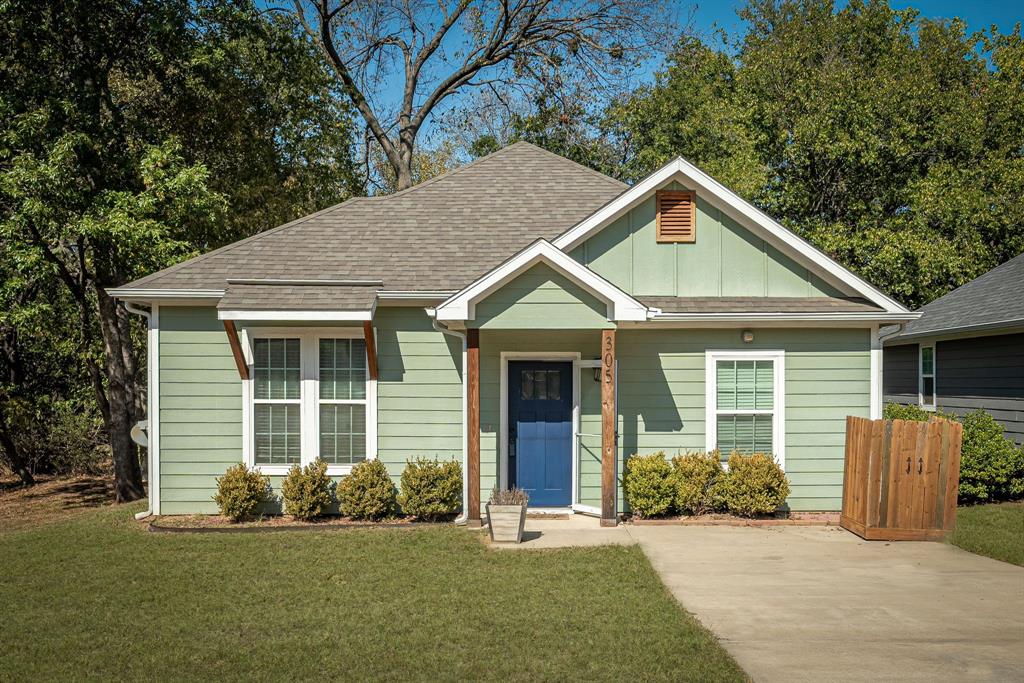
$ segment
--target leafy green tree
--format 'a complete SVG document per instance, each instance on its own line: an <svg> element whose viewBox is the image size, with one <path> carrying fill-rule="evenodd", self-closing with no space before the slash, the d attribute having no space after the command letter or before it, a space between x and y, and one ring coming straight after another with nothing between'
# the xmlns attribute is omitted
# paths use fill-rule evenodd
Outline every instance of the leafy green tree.
<svg viewBox="0 0 1024 683"><path fill-rule="evenodd" d="M112 288L192 255L337 201L360 188L351 158L351 127L320 54L286 18L268 18L247 2L168 0L71 0L60 4L13 0L0 4L0 240L4 246L3 295L16 291L20 280L45 281L27 295L8 297L18 312L9 317L24 356L48 339L17 321L29 320L55 282L64 295L50 301L54 318L74 320L74 357L88 375L96 408L105 423L113 456L117 500L131 500L144 496L136 448L128 433L145 405L138 381L142 374L136 351L140 336L137 322L106 292ZM50 389L60 389L60 382L50 377Z"/></svg>

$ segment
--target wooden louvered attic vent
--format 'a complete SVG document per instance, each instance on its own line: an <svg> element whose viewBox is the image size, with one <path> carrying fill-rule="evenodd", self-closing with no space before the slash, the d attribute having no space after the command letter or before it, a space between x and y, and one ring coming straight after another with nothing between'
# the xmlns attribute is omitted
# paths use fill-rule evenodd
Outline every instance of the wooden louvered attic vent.
<svg viewBox="0 0 1024 683"><path fill-rule="evenodd" d="M695 194L691 191L676 191L660 191L656 193L657 210L656 229L657 241L668 243L694 243L696 236L696 223Z"/></svg>

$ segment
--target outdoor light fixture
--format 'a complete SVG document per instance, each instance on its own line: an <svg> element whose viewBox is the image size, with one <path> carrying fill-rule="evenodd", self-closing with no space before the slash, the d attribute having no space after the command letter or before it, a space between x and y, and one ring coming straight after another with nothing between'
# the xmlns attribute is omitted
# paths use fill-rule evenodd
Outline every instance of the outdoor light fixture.
<svg viewBox="0 0 1024 683"><path fill-rule="evenodd" d="M745 343L749 343L753 342L754 338L754 333L749 330L744 330L741 334L742 341Z"/></svg>

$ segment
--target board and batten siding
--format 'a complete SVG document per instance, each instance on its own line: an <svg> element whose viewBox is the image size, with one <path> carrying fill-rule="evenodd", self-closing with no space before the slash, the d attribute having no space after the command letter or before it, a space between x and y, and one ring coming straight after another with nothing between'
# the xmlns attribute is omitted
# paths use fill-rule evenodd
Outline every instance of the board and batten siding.
<svg viewBox="0 0 1024 683"><path fill-rule="evenodd" d="M737 224L734 220L701 198L697 194L696 237L694 243L659 243L656 238L656 199L652 196L571 251L571 256L632 295L697 296L750 296L797 297L842 296L839 292L811 272ZM668 189L686 189L674 182Z"/></svg>
<svg viewBox="0 0 1024 683"><path fill-rule="evenodd" d="M212 500L216 487L215 479L232 465L242 461L242 386L224 328L213 307L177 307L161 306L159 312L159 445L161 514L217 513L217 508Z"/></svg>
<svg viewBox="0 0 1024 683"><path fill-rule="evenodd" d="M740 330L687 329L657 330L623 330L618 333L620 455L664 451L669 457L684 451L703 451L705 447L705 349L781 349L785 351L785 469L792 488L788 503L792 510L837 510L841 507L846 415L868 417L870 398L870 332L866 329L754 329L755 341L747 345L740 342Z"/></svg>
<svg viewBox="0 0 1024 683"><path fill-rule="evenodd" d="M475 305L475 318L468 326L486 329L597 329L614 327L607 319L607 305L592 294L546 264L539 263L526 270Z"/></svg>

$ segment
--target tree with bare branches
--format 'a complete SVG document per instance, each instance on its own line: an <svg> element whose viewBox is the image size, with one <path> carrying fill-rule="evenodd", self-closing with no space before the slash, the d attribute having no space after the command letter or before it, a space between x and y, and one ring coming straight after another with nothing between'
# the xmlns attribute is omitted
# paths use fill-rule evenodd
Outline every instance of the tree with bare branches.
<svg viewBox="0 0 1024 683"><path fill-rule="evenodd" d="M560 92L564 83L591 83L594 90L614 84L654 50L666 44L671 18L662 0L293 0L293 12L306 32L321 46L342 85L343 91L365 122L368 140L378 146L392 169L397 191L410 187L414 183L413 162L418 138L430 116L442 105L464 91L487 89L500 100L537 91Z"/></svg>

